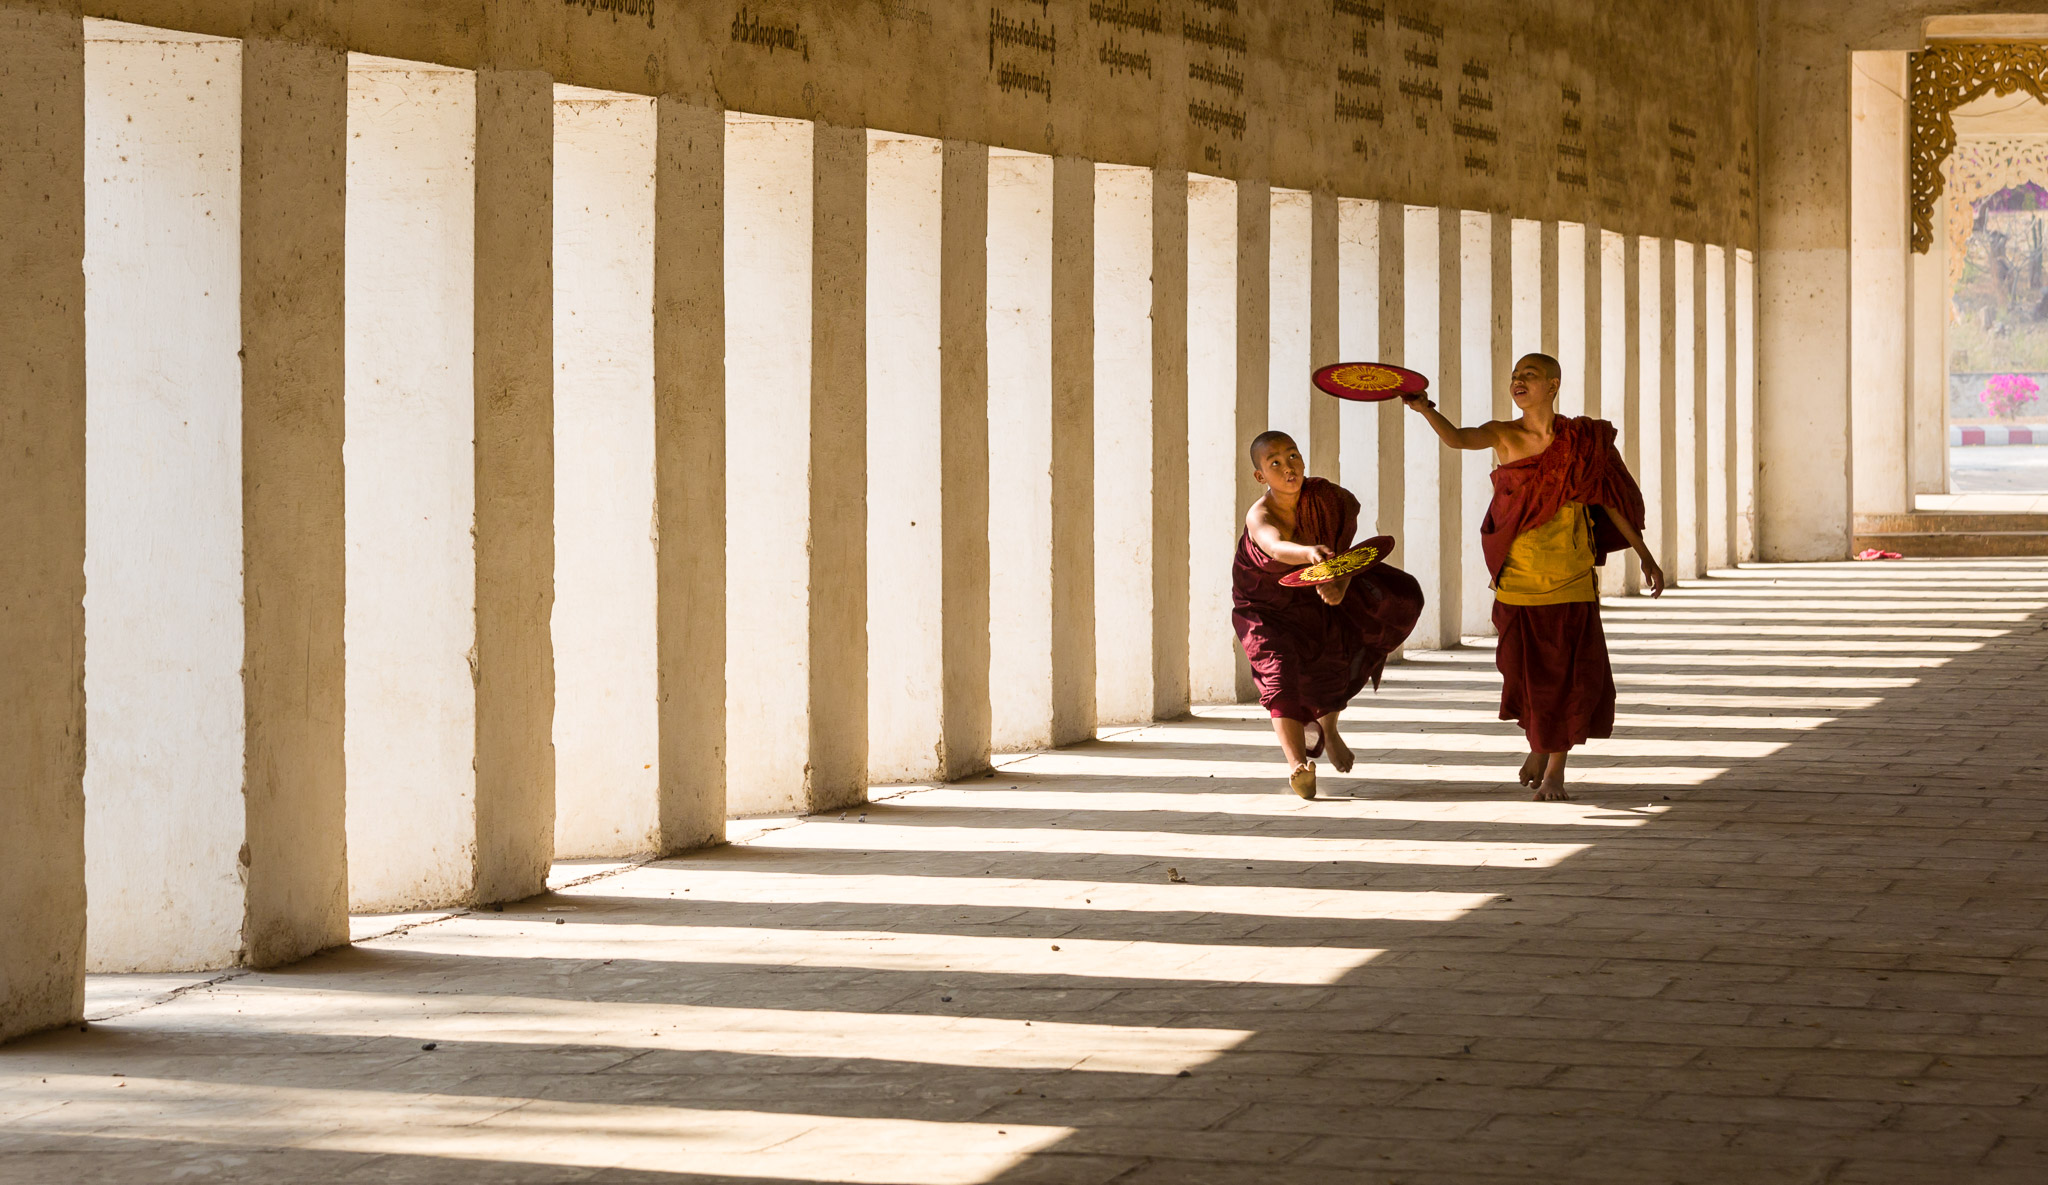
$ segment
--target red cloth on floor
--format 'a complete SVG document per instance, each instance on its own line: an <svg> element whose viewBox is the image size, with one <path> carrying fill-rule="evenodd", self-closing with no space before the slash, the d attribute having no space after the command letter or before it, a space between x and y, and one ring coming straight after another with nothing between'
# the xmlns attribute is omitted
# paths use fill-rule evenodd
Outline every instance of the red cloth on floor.
<svg viewBox="0 0 2048 1185"><path fill-rule="evenodd" d="M1589 739L1612 735L1616 694L1597 601L1519 607L1496 602L1491 615L1499 636L1495 660L1503 679L1500 718L1520 722L1535 752L1563 752ZM1480 533L1490 576L1497 581L1516 536L1548 522L1568 500L1586 506L1593 517L1596 563L1627 545L1611 519L1618 515L1640 534L1646 521L1642 494L1615 445L1616 429L1607 421L1561 416L1555 420L1555 440L1543 453L1498 467L1491 473L1495 492Z"/></svg>
<svg viewBox="0 0 2048 1185"><path fill-rule="evenodd" d="M1496 662L1503 679L1500 719L1520 722L1534 752L1562 753L1590 739L1611 737L1615 718L1616 692L1597 602L1572 602L1550 605L1518 606L1495 602L1491 616L1498 634Z"/></svg>
<svg viewBox="0 0 2048 1185"><path fill-rule="evenodd" d="M1417 580L1384 562L1353 577L1345 598L1334 607L1325 603L1315 589L1282 586L1280 577L1301 567L1274 561L1246 533L1241 535L1233 562L1233 624L1259 688L1261 702L1273 716L1311 722L1346 705L1369 682L1377 686L1387 657L1412 631L1424 603ZM1349 492L1325 479L1307 478L1297 504L1295 542L1347 551L1356 535L1359 503Z"/></svg>

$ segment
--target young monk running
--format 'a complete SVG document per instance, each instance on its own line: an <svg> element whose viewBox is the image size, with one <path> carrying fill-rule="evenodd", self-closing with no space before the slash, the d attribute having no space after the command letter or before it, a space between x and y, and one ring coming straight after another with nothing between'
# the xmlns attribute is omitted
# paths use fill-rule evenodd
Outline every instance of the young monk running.
<svg viewBox="0 0 2048 1185"><path fill-rule="evenodd" d="M1316 797L1315 759L1326 750L1339 773L1350 771L1354 757L1338 732L1338 713L1369 681L1377 687L1387 656L1411 633L1424 602L1416 579L1386 563L1312 588L1283 586L1281 576L1349 549L1357 532L1359 503L1347 490L1324 479L1308 477L1296 443L1284 433L1268 430L1249 446L1254 475L1267 491L1251 506L1233 563L1233 623L1290 768L1290 788L1303 799Z"/></svg>
<svg viewBox="0 0 2048 1185"><path fill-rule="evenodd" d="M1455 427L1424 394L1404 398L1452 449L1495 450L1494 495L1479 533L1496 600L1491 616L1498 634L1496 660L1503 679L1500 717L1522 724L1531 748L1519 777L1537 801L1570 800L1562 781L1571 747L1613 733L1616 693L1599 613L1596 566L1625 545L1637 551L1652 597L1662 594L1664 576L1641 537L1646 515L1642 495L1615 446L1616 430L1608 421L1558 415L1555 408L1561 377L1559 363L1546 354L1530 354L1516 363L1510 393L1522 416L1469 428Z"/></svg>

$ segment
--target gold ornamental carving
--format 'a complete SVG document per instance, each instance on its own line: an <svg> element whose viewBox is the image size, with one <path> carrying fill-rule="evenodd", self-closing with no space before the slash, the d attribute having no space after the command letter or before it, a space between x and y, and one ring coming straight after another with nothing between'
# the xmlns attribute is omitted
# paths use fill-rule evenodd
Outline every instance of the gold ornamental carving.
<svg viewBox="0 0 2048 1185"><path fill-rule="evenodd" d="M2048 103L2048 45L2007 43L1942 45L1912 54L1910 68L1912 251L1925 254L1933 244L1933 213L1944 189L1942 165L1957 145L1952 113L1956 107L1987 94L2006 95L2022 89L2038 101Z"/></svg>

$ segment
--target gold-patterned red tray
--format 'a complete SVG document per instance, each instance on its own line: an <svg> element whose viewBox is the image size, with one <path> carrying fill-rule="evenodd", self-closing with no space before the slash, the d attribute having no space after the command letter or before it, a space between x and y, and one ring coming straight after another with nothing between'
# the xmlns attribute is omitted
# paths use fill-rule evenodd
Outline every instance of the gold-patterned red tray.
<svg viewBox="0 0 2048 1185"><path fill-rule="evenodd" d="M1311 380L1320 391L1343 399L1361 401L1382 401L1424 391L1429 386L1429 379L1419 372L1383 363L1350 362L1327 365L1315 371Z"/></svg>
<svg viewBox="0 0 2048 1185"><path fill-rule="evenodd" d="M1283 575L1280 579L1281 584L1291 587L1309 587L1356 574L1380 563L1396 543L1393 537L1384 535L1373 538L1329 559Z"/></svg>

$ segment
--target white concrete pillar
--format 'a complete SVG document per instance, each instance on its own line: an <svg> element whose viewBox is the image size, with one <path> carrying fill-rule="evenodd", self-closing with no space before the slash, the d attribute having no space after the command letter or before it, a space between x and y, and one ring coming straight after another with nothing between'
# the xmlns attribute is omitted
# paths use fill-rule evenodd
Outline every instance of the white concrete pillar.
<svg viewBox="0 0 2048 1185"><path fill-rule="evenodd" d="M1189 641L1191 696L1198 703L1235 702L1239 697L1236 644L1231 622L1231 557L1249 504L1239 502L1250 468L1237 410L1237 184L1224 178L1189 177L1187 227L1187 291L1190 600Z"/></svg>
<svg viewBox="0 0 2048 1185"><path fill-rule="evenodd" d="M992 151L989 167L988 283L990 482L1002 494L990 502L991 688L992 745L998 753L1030 750L1052 745L1052 664L1053 647L1051 523L1053 190L1054 161L1044 155Z"/></svg>
<svg viewBox="0 0 2048 1185"><path fill-rule="evenodd" d="M1630 392L1637 372L1634 363L1634 318L1638 303L1635 287L1635 254L1627 237L1617 232L1601 230L1597 240L1599 285L1599 312L1595 326L1599 338L1600 380L1600 404L1597 416L1615 424L1618 442L1626 457L1636 457L1629 411L1631 404ZM1611 555L1599 578L1602 595L1619 596L1627 593L1630 567L1637 562L1632 551Z"/></svg>
<svg viewBox="0 0 2048 1185"><path fill-rule="evenodd" d="M1237 531L1241 532L1249 505L1261 495L1261 487L1254 481L1247 451L1250 440L1271 426L1270 381L1271 335L1271 191L1266 181L1237 182L1236 285L1236 389L1235 394L1236 450L1241 459L1235 473ZM1236 699L1240 702L1256 702L1257 689L1240 648L1236 658Z"/></svg>
<svg viewBox="0 0 2048 1185"><path fill-rule="evenodd" d="M868 213L871 200L866 173L872 145L864 129L817 126L813 155L812 360L808 405L809 437L806 703L808 723L803 801L806 812L839 809L865 801L869 782L869 551L868 320Z"/></svg>
<svg viewBox="0 0 2048 1185"><path fill-rule="evenodd" d="M1095 554L1110 560L1096 565L1097 710L1102 723L1129 723L1181 715L1187 708L1189 601L1186 345L1187 198L1184 175L1102 164L1096 168L1094 307Z"/></svg>
<svg viewBox="0 0 2048 1185"><path fill-rule="evenodd" d="M1510 368L1521 356L1543 350L1546 294L1543 246L1545 224L1533 220L1516 218L1510 221L1512 295Z"/></svg>
<svg viewBox="0 0 2048 1185"><path fill-rule="evenodd" d="M1852 521L1851 481L1852 439L1850 357L1845 329L1850 309L1848 261L1840 201L1831 201L1825 215L1800 198L1762 207L1763 235L1772 245L1762 258L1759 291L1766 300L1757 320L1760 397L1756 427L1758 446L1757 538L1763 558L1775 561L1841 560L1848 554ZM1850 185L1848 173L1838 165L1822 167L1831 184ZM1796 158L1772 156L1762 163L1766 177L1774 170ZM1841 128L1839 109L1810 115ZM1810 116L1786 111L1786 122Z"/></svg>
<svg viewBox="0 0 2048 1185"><path fill-rule="evenodd" d="M1152 177L1149 169L1098 164L1095 183L1094 359L1095 511L1095 619L1097 656L1096 699L1100 724L1143 722L1152 718L1153 698L1153 474Z"/></svg>
<svg viewBox="0 0 2048 1185"><path fill-rule="evenodd" d="M555 762L553 739L554 673L551 635L554 565L552 222L554 100L552 78L533 69L485 69L476 74L474 319L476 632L474 657L476 724L475 898L487 902L519 899L543 891L553 855Z"/></svg>
<svg viewBox="0 0 2048 1185"><path fill-rule="evenodd" d="M1702 490L1698 502L1702 521L1702 569L1731 567L1729 540L1730 403L1728 396L1729 370L1727 252L1719 245L1704 246L1700 327L1703 382L1701 392L1703 456L1699 469Z"/></svg>
<svg viewBox="0 0 2048 1185"><path fill-rule="evenodd" d="M1908 255L1909 320L1909 390L1908 469L1911 495L1947 493L1949 489L1947 350L1946 338L1949 304L1947 261L1946 202L1937 201L1933 209L1932 245L1926 253ZM1733 301L1734 256L1729 254L1729 294Z"/></svg>
<svg viewBox="0 0 2048 1185"><path fill-rule="evenodd" d="M1561 253L1560 228L1557 222L1546 220L1539 223L1538 237L1539 241L1540 328L1539 332L1540 350L1554 357L1560 357Z"/></svg>
<svg viewBox="0 0 2048 1185"><path fill-rule="evenodd" d="M1446 484L1446 473L1457 473L1427 422L1407 411L1398 401L1388 401L1405 413L1404 516L1392 560L1417 578L1428 601L1405 649L1435 649L1447 644L1461 619L1457 609L1446 602L1457 599L1459 504L1455 479ZM1457 298L1461 254L1459 212L1445 208L1410 206L1405 211L1403 297L1406 365L1429 375L1438 402L1453 402L1462 390L1458 338L1460 313Z"/></svg>
<svg viewBox="0 0 2048 1185"><path fill-rule="evenodd" d="M375 912L451 904L471 899L475 868L474 503L472 334L475 90L470 72L350 55L349 70L346 217L346 671L347 846L351 909Z"/></svg>
<svg viewBox="0 0 2048 1185"><path fill-rule="evenodd" d="M557 692L553 732L556 754L555 850L563 858L620 856L661 850L655 545L654 276L656 117L653 99L558 85L554 109L553 315L555 475L555 599L552 626Z"/></svg>
<svg viewBox="0 0 2048 1185"><path fill-rule="evenodd" d="M1608 233L1593 223L1577 227L1578 271L1582 286L1577 304L1577 331L1568 337L1583 351L1579 372L1582 391L1580 413L1595 419L1605 418L1608 364L1605 347L1608 341L1606 320L1609 297L1606 269Z"/></svg>
<svg viewBox="0 0 2048 1185"><path fill-rule="evenodd" d="M1670 450L1666 489L1672 506L1667 535L1673 560L1665 568L1674 580L1688 580L1699 576L1699 462L1698 435L1702 427L1698 412L1697 285L1697 251L1691 242L1673 241L1670 247L1669 307L1671 345L1667 407L1671 411L1667 432Z"/></svg>
<svg viewBox="0 0 2048 1185"><path fill-rule="evenodd" d="M943 590L944 686L941 776L953 781L987 770L990 758L989 613L989 507L987 325L987 220L988 148L982 144L948 139L944 146L942 253L940 270L942 386L939 465L944 487L942 585Z"/></svg>
<svg viewBox="0 0 2048 1185"><path fill-rule="evenodd" d="M1294 436L1312 473L1323 476L1328 465L1320 458L1323 442L1312 434L1311 342L1313 206L1311 195L1303 191L1271 188L1268 266L1268 427Z"/></svg>
<svg viewBox="0 0 2048 1185"><path fill-rule="evenodd" d="M1680 366L1677 299L1681 286L1688 293L1691 285L1678 285L1677 242L1668 238L1657 241L1655 286L1646 275L1643 284L1646 302L1655 294L1655 319L1646 307L1643 330L1646 339L1645 382L1656 381L1643 394L1642 435L1646 469L1655 455L1658 497L1649 503L1657 534L1651 549L1672 584L1686 578L1680 564L1684 528L1690 523L1684 517L1684 506L1692 494L1688 473L1680 471L1680 439L1690 440L1690 399L1679 400L1680 375L1691 376L1689 356ZM1648 369L1647 339L1656 334L1655 371ZM1686 419L1681 423L1681 401ZM1656 408L1654 421L1649 408Z"/></svg>
<svg viewBox="0 0 2048 1185"><path fill-rule="evenodd" d="M1050 526L1052 613L1052 744L1063 745L1094 738L1096 725L1094 418L1095 335L1094 312L1096 176L1094 162L1059 156L1053 161L1051 294L1052 388L1050 463Z"/></svg>
<svg viewBox="0 0 2048 1185"><path fill-rule="evenodd" d="M1272 192L1265 182L1240 181L1237 185L1237 349L1237 390L1238 448L1242 454L1252 437L1273 427L1271 395L1271 316ZM1248 459L1240 468L1237 480L1239 518L1263 490L1252 478Z"/></svg>
<svg viewBox="0 0 2048 1185"><path fill-rule="evenodd" d="M258 966L282 964L348 940L345 835L345 332L345 268L348 77L344 51L310 43L250 39L242 47L240 290L244 740L245 898L241 961Z"/></svg>
<svg viewBox="0 0 2048 1185"><path fill-rule="evenodd" d="M727 570L727 653L736 664L727 675L727 809L736 816L797 812L804 807L806 745L795 739L808 736L808 567L800 563L762 564L755 557L807 555L814 322L815 125L807 121L728 114L724 166L726 489L731 555ZM772 448L759 444L765 434L775 439Z"/></svg>
<svg viewBox="0 0 2048 1185"><path fill-rule="evenodd" d="M670 852L722 842L727 818L726 379L724 112L663 96L656 101L653 363L657 637L660 850Z"/></svg>
<svg viewBox="0 0 2048 1185"><path fill-rule="evenodd" d="M1331 361L1372 361L1382 359L1381 333L1380 203L1356 199L1337 200L1337 234L1335 270L1336 340ZM1373 403L1335 400L1340 454L1340 481L1360 502L1359 534L1364 538L1376 533L1378 493L1379 408Z"/></svg>
<svg viewBox="0 0 2048 1185"><path fill-rule="evenodd" d="M0 501L21 526L10 532L9 560L0 569L0 749L11 755L0 770L0 905L9 921L0 928L0 1040L75 1021L82 1017L86 935L84 618L86 529L86 310L81 260L85 249L85 62L82 25L76 4L16 3L0 3L0 257L8 260L8 283L0 286L0 416L9 427L0 441Z"/></svg>
<svg viewBox="0 0 2048 1185"><path fill-rule="evenodd" d="M1896 514L1912 510L1908 438L1911 414L1908 168L1910 125L1907 51L1852 52L1850 55L1849 200L1849 274L1846 288L1850 339L1848 350L1851 440L1851 511L1856 514Z"/></svg>
<svg viewBox="0 0 2048 1185"><path fill-rule="evenodd" d="M867 457L936 456L940 442L939 146L930 140L874 140L860 129L733 114L727 117L724 165L726 463L728 655L746 657L727 671L727 808L735 815L830 809L862 800L868 779L901 780L935 773L941 699L938 481L871 483ZM889 594L902 612L873 616L866 555L879 549L901 562L884 573L905 582ZM763 568L759 556L806 556L795 568ZM887 688L904 692L883 717L871 702ZM886 653L894 665L869 670L870 653ZM894 270L867 270L870 259L886 259ZM869 389L887 391L870 406Z"/></svg>
<svg viewBox="0 0 2048 1185"><path fill-rule="evenodd" d="M1508 419L1518 414L1513 405L1509 389L1513 367L1517 357L1514 329L1517 306L1517 291L1515 281L1515 244L1512 219L1502 212L1489 218L1490 334L1490 393L1488 405L1471 409L1475 417L1484 411L1488 419Z"/></svg>
<svg viewBox="0 0 2048 1185"><path fill-rule="evenodd" d="M1588 282L1585 226L1573 223L1545 223L1545 248L1555 245L1555 267L1546 270L1546 283L1554 278L1556 299L1545 335L1551 341L1562 372L1562 386L1558 406L1561 414L1586 415L1589 395L1597 402L1597 362L1590 358L1586 316ZM1597 284L1597 274L1590 279Z"/></svg>
<svg viewBox="0 0 2048 1185"><path fill-rule="evenodd" d="M244 901L238 854L246 838L243 765L240 335L240 44L95 21L86 24L86 303L88 358L86 610L86 832L90 967L97 971L204 969L232 965L241 949Z"/></svg>
<svg viewBox="0 0 2048 1185"><path fill-rule="evenodd" d="M1378 202L1378 362L1414 367L1408 360L1408 206L1397 201ZM1377 492L1374 500L1374 535L1394 535L1398 543L1390 561L1404 566L1408 561L1398 553L1405 531L1407 434L1409 411L1399 400L1377 402Z"/></svg>
<svg viewBox="0 0 2048 1185"><path fill-rule="evenodd" d="M1758 430L1756 361L1759 344L1756 328L1757 302L1755 256L1745 248L1735 251L1733 295L1733 450L1736 458L1731 481L1731 538L1735 561L1741 564L1759 559L1758 479L1761 454Z"/></svg>
<svg viewBox="0 0 2048 1185"><path fill-rule="evenodd" d="M1666 333L1662 251L1659 239L1633 235L1634 288L1632 340L1636 365L1631 368L1632 389L1628 393L1625 413L1632 426L1628 439L1634 451L1625 457L1638 479L1646 504L1644 543L1670 575L1667 556L1669 502L1664 478L1668 470L1664 447L1668 434L1669 416L1664 404L1664 369L1669 351ZM1632 561L1629 573L1629 592L1639 590L1639 565Z"/></svg>
<svg viewBox="0 0 2048 1185"><path fill-rule="evenodd" d="M1156 169L1152 173L1151 256L1152 423L1151 430L1153 587L1151 591L1153 690L1152 719L1174 719L1186 715L1191 704L1189 644L1190 590L1193 578L1189 541L1188 265L1188 178L1182 170ZM1334 428L1325 433L1334 454L1337 441Z"/></svg>
<svg viewBox="0 0 2048 1185"><path fill-rule="evenodd" d="M1325 190L1311 194L1309 337L1308 373L1298 379L1309 400L1309 431L1318 444L1311 468L1315 474L1343 485L1342 402L1318 392L1312 384L1313 370L1342 360L1338 349L1340 340L1339 243L1341 231L1338 198Z"/></svg>
<svg viewBox="0 0 2048 1185"><path fill-rule="evenodd" d="M1707 302L1706 245L1694 244L1689 268L1680 278L1690 289L1689 318L1681 325L1690 342L1690 404L1693 410L1691 471L1693 492L1690 501L1693 518L1687 535L1692 555L1688 571L1695 577L1703 575L1708 567L1711 498L1708 492L1713 468L1710 447L1712 402L1708 388L1709 366L1707 330L1709 307Z"/></svg>
<svg viewBox="0 0 2048 1185"><path fill-rule="evenodd" d="M1463 211L1460 216L1459 345L1461 354L1460 381L1455 414L1446 407L1445 414L1466 427L1490 419L1495 381L1495 292L1494 225L1504 216L1478 211ZM1459 551L1457 618L1446 617L1448 635L1453 619L1458 636L1492 635L1490 578L1478 535L1491 499L1492 451L1443 451L1448 478L1455 478L1459 491L1459 529L1445 537L1445 548Z"/></svg>

